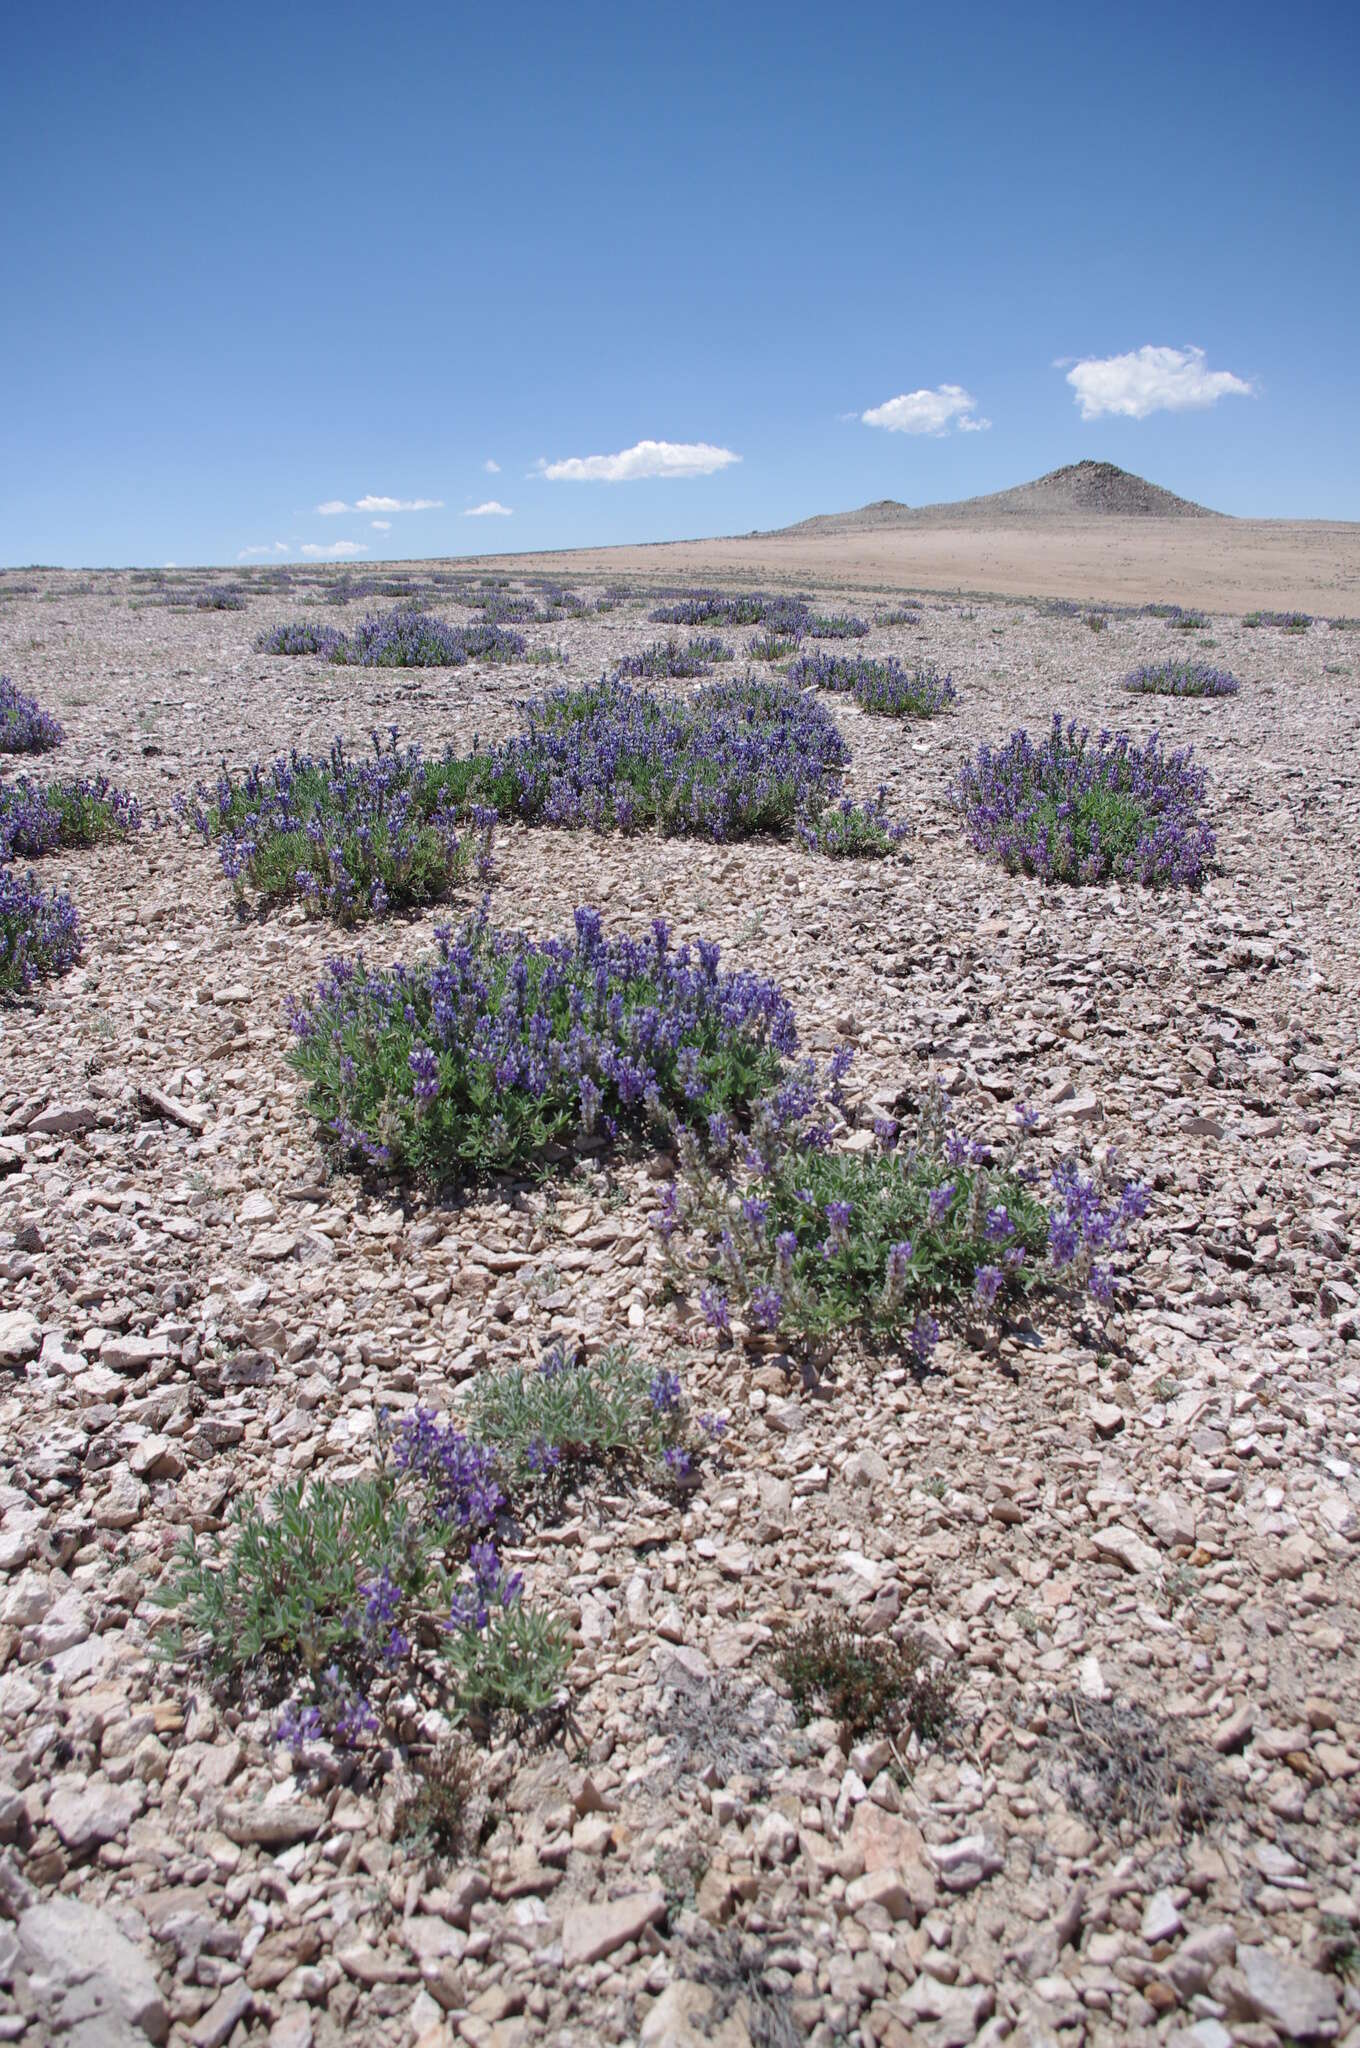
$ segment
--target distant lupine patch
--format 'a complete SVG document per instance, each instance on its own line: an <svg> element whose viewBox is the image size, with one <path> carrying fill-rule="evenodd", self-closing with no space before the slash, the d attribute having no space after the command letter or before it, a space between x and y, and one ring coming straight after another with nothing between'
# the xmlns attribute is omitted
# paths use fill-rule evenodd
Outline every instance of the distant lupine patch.
<svg viewBox="0 0 1360 2048"><path fill-rule="evenodd" d="M1240 687L1239 681L1228 672L1203 663L1168 661L1143 666L1124 677L1123 687L1133 692L1182 697L1216 697L1236 694Z"/></svg>
<svg viewBox="0 0 1360 2048"><path fill-rule="evenodd" d="M472 874L489 875L492 812L453 806L445 772L424 762L417 747L398 752L395 726L385 750L375 733L373 756L352 761L338 739L326 758L293 753L268 767L258 764L239 782L223 771L215 786L201 785L182 809L190 824L218 846L223 870L243 908L252 892L267 906L292 899L346 924L443 899L454 885Z"/></svg>
<svg viewBox="0 0 1360 2048"><path fill-rule="evenodd" d="M704 1156L691 1136L681 1138L682 1177L666 1188L655 1220L676 1285L699 1298L709 1325L728 1333L736 1317L787 1342L819 1343L847 1330L904 1345L924 1367L940 1335L939 1315L992 1327L1034 1288L1092 1296L1101 1308L1112 1305L1120 1289L1113 1264L1148 1205L1144 1189L1116 1180L1112 1161L1096 1182L1069 1161L1052 1176L1050 1200L1041 1199L1019 1154L1031 1117L1022 1111L1015 1139L998 1149L951 1131L943 1098L930 1101L910 1135L887 1119L870 1150L833 1150L821 1079L807 1064L762 1103L742 1143ZM848 1049L832 1058L830 1076L832 1101L850 1064Z"/></svg>
<svg viewBox="0 0 1360 2048"><path fill-rule="evenodd" d="M913 605L901 608L888 610L877 615L876 624L882 627L906 626L915 627L922 623L922 615L919 606Z"/></svg>
<svg viewBox="0 0 1360 2048"><path fill-rule="evenodd" d="M792 1013L778 986L747 973L721 973L716 945L673 948L665 922L658 919L645 939L605 939L598 911L580 909L573 937L539 942L490 927L485 911L455 933L443 933L436 958L382 974L356 962L332 961L312 1002L292 1008L293 1062L309 1083L308 1105L332 1141L348 1156L437 1185L549 1166L578 1144L590 1150L632 1134L667 1134L679 1119L745 1121L754 1103L777 1083L785 1055L797 1048Z"/></svg>
<svg viewBox="0 0 1360 2048"><path fill-rule="evenodd" d="M655 610L650 615L652 622L692 626L708 623L726 624L730 626L763 625L778 633L795 637L806 631L811 614L807 603L801 599L756 593L730 596L711 591L698 591Z"/></svg>
<svg viewBox="0 0 1360 2048"><path fill-rule="evenodd" d="M869 630L868 623L861 618L844 614L810 615L805 629L809 637L816 639L836 639L859 638L866 636Z"/></svg>
<svg viewBox="0 0 1360 2048"><path fill-rule="evenodd" d="M1257 610L1244 616L1243 623L1245 627L1255 629L1263 626L1276 628L1286 632L1303 633L1314 623L1312 615L1296 611L1282 612Z"/></svg>
<svg viewBox="0 0 1360 2048"><path fill-rule="evenodd" d="M0 676L0 753L38 753L52 750L62 744L65 734L57 720L37 704L36 700L20 692L8 676Z"/></svg>
<svg viewBox="0 0 1360 2048"><path fill-rule="evenodd" d="M1141 748L1123 734L1090 740L1088 732L1055 716L1050 731L1038 745L1020 730L999 750L986 746L961 771L955 794L976 850L999 858L1007 868L1051 881L1096 882L1112 877L1155 885L1198 884L1214 856L1215 837L1203 813L1206 773L1193 764L1192 749L1165 755L1154 733Z"/></svg>
<svg viewBox="0 0 1360 2048"><path fill-rule="evenodd" d="M1142 615L1168 621L1174 621L1184 616L1183 609L1179 604L1167 602L1150 602L1141 607ZM1071 602L1063 600L1054 600L1053 605L1065 605Z"/></svg>
<svg viewBox="0 0 1360 2048"><path fill-rule="evenodd" d="M512 624L542 622L542 617L533 598L527 594L491 592L481 602L481 609L487 622L495 624Z"/></svg>
<svg viewBox="0 0 1360 2048"><path fill-rule="evenodd" d="M42 786L22 776L12 783L0 784L0 862L16 858L33 858L63 847L86 847L110 837L120 837L141 828L141 812L136 799L128 792L112 787L103 775L94 778L66 779Z"/></svg>
<svg viewBox="0 0 1360 2048"><path fill-rule="evenodd" d="M200 590L193 599L195 608L200 610L239 611L247 608L247 600L244 594L237 590L226 588Z"/></svg>
<svg viewBox="0 0 1360 2048"><path fill-rule="evenodd" d="M1209 623L1208 617L1199 611L1181 611L1168 620L1171 630L1186 632L1207 630Z"/></svg>
<svg viewBox="0 0 1360 2048"><path fill-rule="evenodd" d="M624 657L618 665L617 674L624 677L653 679L697 677L708 673L712 664L733 660L734 650L715 636L699 636L682 645L674 636L663 642L654 643L639 653Z"/></svg>
<svg viewBox="0 0 1360 2048"><path fill-rule="evenodd" d="M787 672L792 684L849 694L863 709L898 717L927 717L939 714L957 699L950 675L941 676L931 663L908 672L893 656L879 661L859 656L836 656L821 652L796 659Z"/></svg>
<svg viewBox="0 0 1360 2048"><path fill-rule="evenodd" d="M343 636L333 627L308 621L286 623L261 634L254 643L257 652L287 656L316 656L329 661L343 642Z"/></svg>
<svg viewBox="0 0 1360 2048"><path fill-rule="evenodd" d="M41 889L34 874L0 865L0 994L26 993L41 979L60 975L80 957L82 947L74 905L67 894Z"/></svg>

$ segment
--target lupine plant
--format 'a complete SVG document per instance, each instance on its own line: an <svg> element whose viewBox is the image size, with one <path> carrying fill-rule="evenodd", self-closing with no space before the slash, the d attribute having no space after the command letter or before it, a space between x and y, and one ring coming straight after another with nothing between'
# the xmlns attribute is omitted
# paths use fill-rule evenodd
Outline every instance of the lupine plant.
<svg viewBox="0 0 1360 2048"><path fill-rule="evenodd" d="M766 663L780 662L795 654L800 643L800 635L768 630L749 639L746 650L751 659Z"/></svg>
<svg viewBox="0 0 1360 2048"><path fill-rule="evenodd" d="M49 751L61 745L65 736L60 723L33 699L21 692L8 676L0 676L0 753L37 753Z"/></svg>
<svg viewBox="0 0 1360 2048"><path fill-rule="evenodd" d="M816 639L837 639L862 638L869 633L868 623L862 618L844 614L810 615L805 629L809 637Z"/></svg>
<svg viewBox="0 0 1360 2048"><path fill-rule="evenodd" d="M1206 773L1194 764L1192 749L1165 754L1155 733L1140 748L1126 735L1103 734L1092 744L1088 731L1055 716L1049 734L1037 745L1021 730L998 750L985 745L960 774L954 795L976 850L999 858L1007 868L1052 881L1093 882L1113 877L1155 885L1196 884L1204 878L1214 854L1215 837L1202 811Z"/></svg>
<svg viewBox="0 0 1360 2048"><path fill-rule="evenodd" d="M353 761L337 738L326 758L293 753L266 768L258 763L239 781L223 770L215 786L201 785L181 809L190 824L218 846L222 866L243 908L253 892L264 905L293 900L346 924L406 907L440 900L472 872L485 879L490 871L493 813L479 807L452 807L443 771L424 762L417 746L399 751L393 726L385 748L375 732L372 756Z"/></svg>
<svg viewBox="0 0 1360 2048"><path fill-rule="evenodd" d="M257 652L288 656L316 656L329 661L343 642L343 637L334 627L308 621L286 623L263 633L256 639L255 646Z"/></svg>
<svg viewBox="0 0 1360 2048"><path fill-rule="evenodd" d="M244 593L227 586L199 591L194 598L195 608L200 610L239 611L247 608L247 600Z"/></svg>
<svg viewBox="0 0 1360 2048"><path fill-rule="evenodd" d="M947 709L958 697L950 675L943 675L929 662L913 670L906 670L894 656L879 660L858 656L839 656L819 652L796 659L787 672L791 683L848 694L865 710L898 717L931 717Z"/></svg>
<svg viewBox="0 0 1360 2048"><path fill-rule="evenodd" d="M901 608L891 609L879 614L875 623L882 627L908 626L915 627L922 623L922 615L919 605L913 604Z"/></svg>
<svg viewBox="0 0 1360 2048"><path fill-rule="evenodd" d="M675 637L655 643L638 653L624 657L618 664L616 675L631 678L688 678L707 674L714 663L726 662L733 658L733 649L714 636L699 636L682 645Z"/></svg>
<svg viewBox="0 0 1360 2048"><path fill-rule="evenodd" d="M540 942L491 928L485 909L456 932L444 932L435 959L384 973L333 960L312 1002L292 1007L293 1063L309 1083L308 1105L327 1136L346 1156L438 1185L548 1166L574 1144L597 1147L631 1133L668 1132L682 1119L724 1117L739 1125L776 1081L785 1055L797 1045L791 1009L777 986L747 973L721 973L716 945L674 947L663 919L643 939L605 939L598 911L577 910L573 937Z"/></svg>
<svg viewBox="0 0 1360 2048"><path fill-rule="evenodd" d="M1207 630L1209 623L1207 616L1197 610L1180 611L1168 621L1172 630L1186 632Z"/></svg>
<svg viewBox="0 0 1360 2048"><path fill-rule="evenodd" d="M111 786L103 775L92 778L65 778L44 786L21 776L14 783L0 784L0 863L16 858L33 858L62 847L88 847L110 837L122 837L141 828L141 810L134 795Z"/></svg>
<svg viewBox="0 0 1360 2048"><path fill-rule="evenodd" d="M869 1152L833 1148L819 1076L806 1064L761 1105L746 1136L723 1153L711 1142L702 1150L690 1132L681 1139L682 1175L664 1190L656 1220L677 1289L698 1297L709 1326L730 1335L734 1317L785 1341L816 1347L844 1331L906 1349L924 1368L938 1343L941 1315L989 1328L1035 1287L1090 1296L1107 1309L1119 1291L1113 1263L1147 1204L1142 1188L1088 1179L1073 1162L1055 1172L1046 1202L1019 1158L1021 1139L1032 1120L1022 1111L1017 1139L999 1151L951 1131L942 1099L931 1102L909 1137L891 1120L880 1120ZM829 1098L833 1102L850 1060L844 1051L831 1061Z"/></svg>
<svg viewBox="0 0 1360 2048"><path fill-rule="evenodd" d="M1131 692L1182 697L1217 697L1237 694L1240 688L1239 680L1228 672L1204 663L1172 660L1145 665L1124 677L1123 687Z"/></svg>
<svg viewBox="0 0 1360 2048"><path fill-rule="evenodd" d="M388 613L367 616L351 634L305 622L288 623L262 635L256 644L258 651L286 655L316 655L334 664L376 667L456 667L473 660L512 660L522 657L526 649L522 636L490 622L456 627L417 609L399 607ZM332 592L333 602L348 602L352 593L343 598Z"/></svg>
<svg viewBox="0 0 1360 2048"><path fill-rule="evenodd" d="M802 599L767 595L762 593L728 596L712 591L696 591L650 613L652 622L690 626L712 623L732 626L762 625L779 634L797 638L808 629L811 615L809 605Z"/></svg>
<svg viewBox="0 0 1360 2048"><path fill-rule="evenodd" d="M807 850L838 858L875 858L887 855L909 836L910 826L890 818L886 809L886 788L882 785L870 803L858 804L848 797L823 807L812 821L799 827L799 837Z"/></svg>
<svg viewBox="0 0 1360 2048"><path fill-rule="evenodd" d="M33 874L0 865L0 993L9 995L29 992L39 980L60 975L80 957L82 946L74 905L67 894L42 889Z"/></svg>
<svg viewBox="0 0 1360 2048"><path fill-rule="evenodd" d="M1312 615L1297 611L1268 611L1256 610L1244 616L1243 626L1254 629L1266 626L1297 634L1306 632L1314 622Z"/></svg>

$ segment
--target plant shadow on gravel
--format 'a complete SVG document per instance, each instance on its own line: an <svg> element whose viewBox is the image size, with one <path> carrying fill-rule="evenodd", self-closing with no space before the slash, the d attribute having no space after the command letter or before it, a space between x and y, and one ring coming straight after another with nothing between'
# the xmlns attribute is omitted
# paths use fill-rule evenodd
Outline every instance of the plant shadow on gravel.
<svg viewBox="0 0 1360 2048"><path fill-rule="evenodd" d="M674 1967L672 1980L701 1986L711 1997L707 2011L689 2038L706 2033L717 2042L749 2040L752 2048L797 2048L807 2038L794 2013L789 1993L779 1983L770 1983L770 1945L762 1936L733 1929L718 1932L695 1913L679 1914L667 1948ZM732 2029L723 2028L729 2018L736 2022Z"/></svg>
<svg viewBox="0 0 1360 2048"><path fill-rule="evenodd" d="M1050 1779L1072 1808L1103 1835L1115 1832L1139 1837L1170 1830L1181 1838L1204 1830L1220 1815L1229 1795L1226 1784L1200 1746L1185 1742L1171 1722L1129 1702L1097 1703L1069 1696L1055 1702L1049 1714L1049 1737L1057 1746L1047 1765Z"/></svg>

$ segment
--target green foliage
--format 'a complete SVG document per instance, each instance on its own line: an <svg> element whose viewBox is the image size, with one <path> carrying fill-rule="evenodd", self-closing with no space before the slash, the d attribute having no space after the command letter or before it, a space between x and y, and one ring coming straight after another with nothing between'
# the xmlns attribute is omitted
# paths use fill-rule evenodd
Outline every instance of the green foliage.
<svg viewBox="0 0 1360 2048"><path fill-rule="evenodd" d="M676 1384L623 1345L615 1345L588 1360L557 1348L536 1368L515 1367L497 1374L478 1376L461 1411L471 1436L495 1446L511 1492L554 1494L576 1480L591 1465L659 1468L668 1450L679 1448L686 1433L686 1412Z"/></svg>
<svg viewBox="0 0 1360 2048"><path fill-rule="evenodd" d="M552 1705L571 1657L565 1627L559 1618L517 1602L495 1612L486 1628L457 1630L445 1638L445 1655L455 1693L454 1714L459 1721L475 1717L484 1722L501 1712L521 1720L542 1712Z"/></svg>
<svg viewBox="0 0 1360 2048"><path fill-rule="evenodd" d="M785 1631L776 1639L774 1670L787 1689L800 1722L825 1715L839 1723L846 1744L878 1731L894 1737L911 1730L924 1740L938 1737L948 1725L952 1712L953 1680L920 1637L863 1636L839 1619L817 1616Z"/></svg>

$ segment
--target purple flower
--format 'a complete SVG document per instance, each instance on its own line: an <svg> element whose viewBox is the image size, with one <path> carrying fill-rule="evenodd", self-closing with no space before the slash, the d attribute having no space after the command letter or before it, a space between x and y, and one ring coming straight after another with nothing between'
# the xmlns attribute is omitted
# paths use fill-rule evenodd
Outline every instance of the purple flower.
<svg viewBox="0 0 1360 2048"><path fill-rule="evenodd" d="M663 1414L669 1413L681 1400L681 1385L678 1375L672 1371L663 1369L654 1376L649 1389L649 1398L654 1409Z"/></svg>
<svg viewBox="0 0 1360 2048"><path fill-rule="evenodd" d="M944 1222L949 1213L956 1194L956 1183L951 1181L941 1184L931 1191L928 1201L928 1217L931 1225L937 1227Z"/></svg>
<svg viewBox="0 0 1360 2048"><path fill-rule="evenodd" d="M758 1327L773 1331L778 1329L783 1311L783 1297L776 1288L767 1286L755 1289L750 1298L750 1306L753 1319Z"/></svg>
<svg viewBox="0 0 1360 2048"><path fill-rule="evenodd" d="M917 1316L908 1339L909 1346L919 1365L924 1368L929 1365L939 1339L940 1329L938 1322L931 1316L923 1312Z"/></svg>
<svg viewBox="0 0 1360 2048"><path fill-rule="evenodd" d="M993 1308L1004 1283L1004 1274L997 1265L983 1265L977 1269L974 1280L974 1295L981 1307L989 1311Z"/></svg>

